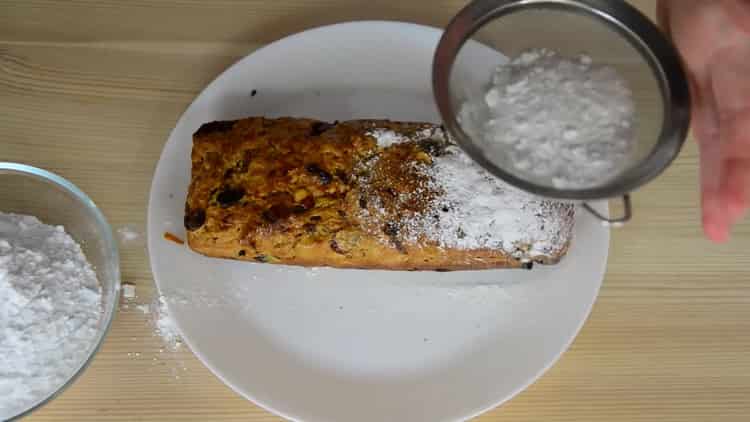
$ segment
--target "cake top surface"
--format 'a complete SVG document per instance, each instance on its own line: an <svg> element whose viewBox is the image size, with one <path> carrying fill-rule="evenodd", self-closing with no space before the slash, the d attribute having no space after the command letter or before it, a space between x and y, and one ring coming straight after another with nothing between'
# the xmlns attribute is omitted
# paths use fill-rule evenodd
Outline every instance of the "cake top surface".
<svg viewBox="0 0 750 422"><path fill-rule="evenodd" d="M401 249L427 244L446 248L472 250L483 249L500 250L519 260L558 254L564 250L570 238L573 224L573 206L537 198L516 190L483 170L450 141L441 127L431 124L365 120L330 124L313 120L249 118L232 122L214 122L202 126L194 136L193 178L186 208L185 228L231 233L244 242L274 232L292 233L292 238L324 241L346 231L362 231Z"/></svg>

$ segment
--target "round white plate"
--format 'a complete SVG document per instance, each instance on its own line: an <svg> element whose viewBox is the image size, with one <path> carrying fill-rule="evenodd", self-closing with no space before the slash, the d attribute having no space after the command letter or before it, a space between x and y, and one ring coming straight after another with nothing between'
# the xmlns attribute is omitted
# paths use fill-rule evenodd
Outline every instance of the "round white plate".
<svg viewBox="0 0 750 422"><path fill-rule="evenodd" d="M561 265L529 271L511 270L448 273L310 269L210 259L163 239L165 230L184 237L182 226L184 201L190 176L191 134L204 122L255 115L314 117L331 121L355 118L387 118L410 121L438 121L430 84L432 54L441 32L433 28L394 22L354 22L319 28L282 39L240 60L210 84L184 113L166 144L154 177L149 203L148 240L152 270L186 343L204 364L233 389L266 409L291 419L311 421L436 421L468 418L496 406L522 390L543 373L569 345L590 312L606 267L609 233L585 213L579 213L574 244Z"/></svg>

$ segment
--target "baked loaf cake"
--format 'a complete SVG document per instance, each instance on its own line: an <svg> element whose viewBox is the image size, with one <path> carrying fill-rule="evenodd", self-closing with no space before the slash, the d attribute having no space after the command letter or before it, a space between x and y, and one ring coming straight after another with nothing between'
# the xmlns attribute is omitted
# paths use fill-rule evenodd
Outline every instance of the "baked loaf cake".
<svg viewBox="0 0 750 422"><path fill-rule="evenodd" d="M484 171L448 139L440 125L367 120L329 123L309 119L253 117L235 121L220 121L204 124L193 136L192 177L186 203L184 220L189 248L207 256L292 265L401 270L465 270L520 267L530 268L532 263L554 264L566 253L572 233L574 206L538 199L514 190Z"/></svg>

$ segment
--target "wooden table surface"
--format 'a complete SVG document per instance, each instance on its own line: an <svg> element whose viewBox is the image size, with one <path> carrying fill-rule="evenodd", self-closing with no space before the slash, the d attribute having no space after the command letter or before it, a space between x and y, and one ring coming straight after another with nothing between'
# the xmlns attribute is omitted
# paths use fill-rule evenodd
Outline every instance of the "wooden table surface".
<svg viewBox="0 0 750 422"><path fill-rule="evenodd" d="M223 0L103 1L1 0L0 11L0 160L24 162L57 172L81 187L99 204L115 228L129 223L144 228L149 185L160 151L177 119L200 90L231 63L266 43L310 27L349 20L392 19L442 26L464 4L459 0L257 0L253 1ZM636 216L632 224L613 235L608 272L594 311L570 350L542 379L504 406L477 418L482 421L747 421L750 406L750 223L739 227L731 243L717 247L703 240L699 226L697 150L690 141L676 163L659 179L635 195ZM163 346L143 313L131 308L121 310L102 349L84 375L59 398L30 417L29 421L271 421L277 418L240 397L214 377L185 347L176 353L158 352ZM140 302L149 302L154 288L143 244L122 249L122 280L136 283ZM654 1L635 2L652 17Z"/></svg>

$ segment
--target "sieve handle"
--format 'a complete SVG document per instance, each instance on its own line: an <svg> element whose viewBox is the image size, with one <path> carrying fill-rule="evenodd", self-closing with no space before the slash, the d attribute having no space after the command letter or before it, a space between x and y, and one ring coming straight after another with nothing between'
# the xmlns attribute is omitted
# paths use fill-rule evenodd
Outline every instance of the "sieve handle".
<svg viewBox="0 0 750 422"><path fill-rule="evenodd" d="M611 218L603 215L597 211L587 203L583 203L583 207L591 214L595 217L600 220L603 225L609 227L622 227L626 223L630 221L632 216L632 207L629 193L622 196L623 204L623 215L616 218Z"/></svg>

